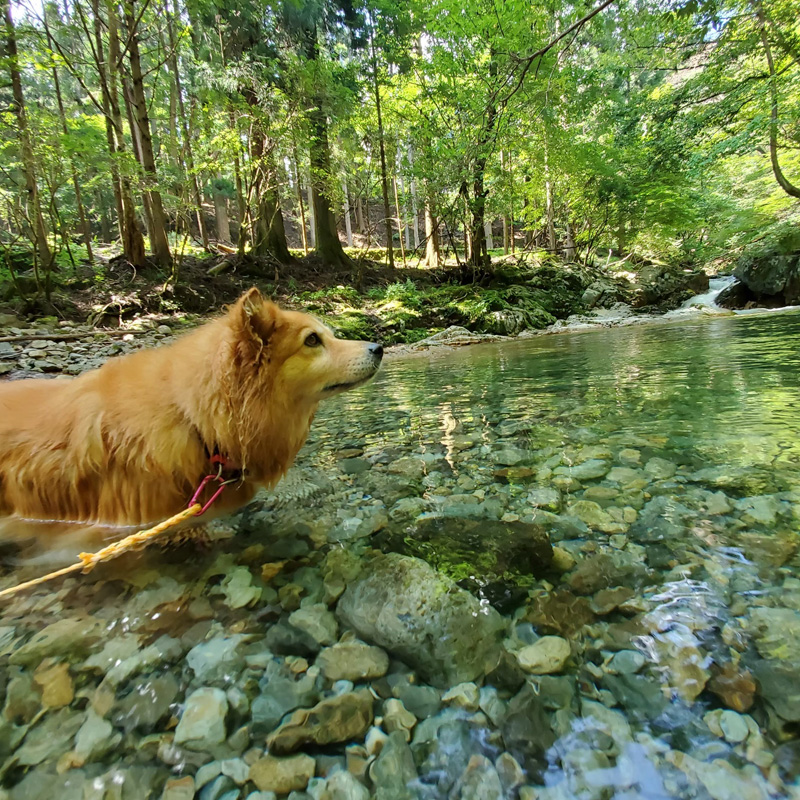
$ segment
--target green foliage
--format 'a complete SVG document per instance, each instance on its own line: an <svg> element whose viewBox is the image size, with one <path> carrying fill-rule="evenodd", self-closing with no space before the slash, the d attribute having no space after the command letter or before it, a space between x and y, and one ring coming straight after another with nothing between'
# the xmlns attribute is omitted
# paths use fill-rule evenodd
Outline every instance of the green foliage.
<svg viewBox="0 0 800 800"><path fill-rule="evenodd" d="M535 268L499 264L488 287L423 286L404 279L364 296L347 286L299 295L299 300L318 312L351 315L340 321L347 334L408 340L440 324L465 324L477 330L499 330L501 316L516 312L526 326L537 327L575 311L582 287L579 269L555 266L563 257L587 264L629 254L679 265L734 262L742 253L779 242L800 220L797 199L778 186L768 150L772 131L783 172L800 185L800 24L796 0L678 0L612 5L553 48L544 47L588 10L573 4L488 3L476 0L259 0L243 5L232 0L188 0L174 5L143 5L137 22L158 174L149 176L137 160L120 85L122 150L109 149L103 87L108 85L107 64L96 59L98 42L108 51L111 6L100 4L96 41L92 6L33 6L16 17L20 69L33 154L26 164L7 79L10 63L0 62L0 238L16 247L32 242L25 174L34 171L59 272L69 272L87 253L76 243L69 254L60 242L78 240L80 216L72 175L81 189L93 238L117 238L117 201L112 186L115 173L129 184L137 218L146 217L145 193L158 189L166 207L171 247L185 256L202 251L194 192L226 197L232 232L251 223L264 193L275 193L289 230L299 230L298 179L309 224L308 180L324 192L339 217L347 195L367 209L365 227L348 253L363 272L386 257L381 188L379 146L384 145L391 194L397 178L397 212L403 223L427 204L434 210L451 260L464 260L466 230L485 204L487 222L505 220L516 232L515 244L537 252ZM330 164L312 163L310 143L320 141L311 121L314 111L326 124ZM376 78L383 108L380 139L374 94ZM214 227L211 205L201 198L200 218ZM772 78L767 65L767 45L775 65ZM779 118L773 131L772 98Z"/></svg>

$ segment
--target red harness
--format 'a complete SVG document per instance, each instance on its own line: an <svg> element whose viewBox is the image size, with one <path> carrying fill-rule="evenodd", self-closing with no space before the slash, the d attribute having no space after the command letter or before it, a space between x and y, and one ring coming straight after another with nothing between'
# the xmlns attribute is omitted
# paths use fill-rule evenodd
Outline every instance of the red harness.
<svg viewBox="0 0 800 800"><path fill-rule="evenodd" d="M217 482L218 486L210 498L195 516L199 516L205 513L208 509L217 499L228 485L242 480L242 470L234 465L228 458L218 453L213 453L209 458L212 468L216 466L216 471L204 476L188 504L189 508L199 502L199 498L208 484L213 481Z"/></svg>

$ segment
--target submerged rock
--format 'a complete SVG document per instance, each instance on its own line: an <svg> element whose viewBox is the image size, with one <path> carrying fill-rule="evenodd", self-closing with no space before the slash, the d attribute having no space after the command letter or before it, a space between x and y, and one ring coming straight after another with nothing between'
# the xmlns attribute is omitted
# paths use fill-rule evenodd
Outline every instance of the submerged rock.
<svg viewBox="0 0 800 800"><path fill-rule="evenodd" d="M225 682L233 682L246 663L242 652L243 648L244 637L240 635L235 635L230 637L219 637L200 643L190 650L186 657L186 662L194 673L198 681L202 683Z"/></svg>
<svg viewBox="0 0 800 800"><path fill-rule="evenodd" d="M544 636L533 644L523 648L517 654L520 665L527 673L538 675L548 674L559 672L565 665L571 654L571 649L568 641L558 636Z"/></svg>
<svg viewBox="0 0 800 800"><path fill-rule="evenodd" d="M208 750L225 741L226 731L225 721L228 710L226 694L220 689L214 688L200 688L187 697L185 709L175 732L175 743L193 750Z"/></svg>
<svg viewBox="0 0 800 800"><path fill-rule="evenodd" d="M408 786L417 779L417 770L412 752L401 730L390 734L384 744L378 757L371 767L370 776L375 786L376 800L414 800L415 795Z"/></svg>
<svg viewBox="0 0 800 800"><path fill-rule="evenodd" d="M534 596L525 618L544 633L555 633L569 636L574 634L584 626L595 619L595 614L588 599L584 597L579 597L564 588Z"/></svg>
<svg viewBox="0 0 800 800"><path fill-rule="evenodd" d="M372 724L373 716L373 695L368 689L332 697L322 701L312 708L295 711L280 727L267 737L267 746L270 752L280 755L293 752L305 744L325 745L338 742L343 742L363 736Z"/></svg>
<svg viewBox="0 0 800 800"><path fill-rule="evenodd" d="M45 657L64 656L75 653L85 653L101 638L102 626L99 620L91 618L65 618L47 626L11 654L9 660L11 664L39 664Z"/></svg>
<svg viewBox="0 0 800 800"><path fill-rule="evenodd" d="M291 674L287 668L275 661L269 661L263 676L259 683L261 692L253 701L251 708L253 732L266 734L273 730L287 713L296 709L313 705L319 697L314 676L308 673L298 676Z"/></svg>
<svg viewBox="0 0 800 800"><path fill-rule="evenodd" d="M576 593L584 595L592 594L607 588L627 585L640 585L648 581L653 581L654 577L640 561L626 551L615 551L611 553L602 553L589 556L579 563L578 568L569 576L569 584Z"/></svg>
<svg viewBox="0 0 800 800"><path fill-rule="evenodd" d="M293 791L301 791L305 789L315 772L315 760L304 753L285 758L278 758L271 756L265 756L254 762L250 768L249 778L260 791L270 791L283 795Z"/></svg>
<svg viewBox="0 0 800 800"><path fill-rule="evenodd" d="M332 681L345 680L353 681L370 680L382 677L388 671L389 659L385 651L380 648L357 642L342 642L321 651L315 662L325 677Z"/></svg>
<svg viewBox="0 0 800 800"><path fill-rule="evenodd" d="M708 690L718 696L728 708L738 712L746 712L752 707L756 691L756 685L750 672L730 662L717 670L707 685Z"/></svg>
<svg viewBox="0 0 800 800"><path fill-rule="evenodd" d="M495 667L500 659L504 620L497 612L454 584L451 580L439 574L423 561L398 554L376 556L356 580L352 582L339 601L337 613L344 624L352 628L363 638L379 645L418 670L424 678L435 685L445 687L476 679Z"/></svg>
<svg viewBox="0 0 800 800"><path fill-rule="evenodd" d="M461 586L478 594L502 610L504 605L516 603L529 584L531 575L540 576L549 573L553 559L553 549L544 527L538 524L515 521L507 522L488 519L475 519L458 515L439 518L426 518L419 521L411 536L408 529L389 531L375 542L382 549L420 557L435 565L437 569L458 581ZM473 507L484 508L488 502Z"/></svg>

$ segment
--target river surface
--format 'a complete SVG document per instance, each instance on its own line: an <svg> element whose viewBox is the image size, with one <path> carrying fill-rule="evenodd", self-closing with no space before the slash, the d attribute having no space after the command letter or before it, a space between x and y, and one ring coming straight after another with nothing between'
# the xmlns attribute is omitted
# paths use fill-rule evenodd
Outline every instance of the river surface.
<svg viewBox="0 0 800 800"><path fill-rule="evenodd" d="M800 313L782 313L692 320L558 335L392 360L371 384L323 406L305 448L285 483L229 522L212 525L211 544L151 549L8 601L0 609L2 782L13 800L136 798L267 799L272 788L297 800L408 800L442 798L469 800L800 799ZM3 587L37 572L11 552L6 554ZM471 608L467 648L458 649L450 623ZM421 564L416 582L403 586L386 564ZM380 610L368 608L375 581L387 583ZM363 725L355 722L368 695L373 707ZM277 763L271 755L305 753ZM294 733L282 725L293 711Z"/></svg>

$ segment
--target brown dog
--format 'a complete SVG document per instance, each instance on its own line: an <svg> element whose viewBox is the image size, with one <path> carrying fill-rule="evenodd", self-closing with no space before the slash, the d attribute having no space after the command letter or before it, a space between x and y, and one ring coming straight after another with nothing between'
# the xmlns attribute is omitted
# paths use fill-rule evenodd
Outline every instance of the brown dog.
<svg viewBox="0 0 800 800"><path fill-rule="evenodd" d="M113 359L100 368L71 379L27 380L0 386L0 516L12 520L71 521L103 526L144 526L173 515L184 508L201 480L222 460L227 474L235 478L215 504L214 513L234 510L248 502L260 486L273 486L289 468L304 441L320 401L367 381L379 368L383 351L380 345L336 339L325 325L307 314L282 310L251 288L224 315L170 345Z"/></svg>

